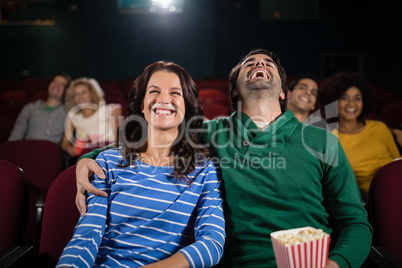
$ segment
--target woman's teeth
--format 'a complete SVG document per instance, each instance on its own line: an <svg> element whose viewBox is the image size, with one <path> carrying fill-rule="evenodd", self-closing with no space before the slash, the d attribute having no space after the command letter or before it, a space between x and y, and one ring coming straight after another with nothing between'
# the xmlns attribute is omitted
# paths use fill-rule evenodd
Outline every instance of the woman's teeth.
<svg viewBox="0 0 402 268"><path fill-rule="evenodd" d="M155 113L157 114L161 114L168 115L172 114L172 111L171 110L159 109L155 109Z"/></svg>

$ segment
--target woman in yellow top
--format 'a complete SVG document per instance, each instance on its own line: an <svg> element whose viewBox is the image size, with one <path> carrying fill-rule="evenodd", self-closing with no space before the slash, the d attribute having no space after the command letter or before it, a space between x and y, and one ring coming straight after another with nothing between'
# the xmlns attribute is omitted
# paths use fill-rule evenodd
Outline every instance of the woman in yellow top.
<svg viewBox="0 0 402 268"><path fill-rule="evenodd" d="M367 194L372 178L378 169L397 158L401 157L393 136L390 130L383 122L374 120L368 120L364 117L373 104L373 94L370 88L355 75L345 72L341 72L336 74L324 81L324 85L321 96L321 104L326 105L338 100L338 129L333 131L335 135L337 135L355 174L359 187L362 193L362 199Z"/></svg>

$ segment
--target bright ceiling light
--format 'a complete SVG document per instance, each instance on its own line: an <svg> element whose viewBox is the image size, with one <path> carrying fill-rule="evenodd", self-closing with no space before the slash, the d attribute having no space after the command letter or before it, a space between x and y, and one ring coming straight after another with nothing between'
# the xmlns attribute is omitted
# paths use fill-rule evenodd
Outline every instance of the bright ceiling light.
<svg viewBox="0 0 402 268"><path fill-rule="evenodd" d="M182 12L183 0L151 0L151 5L150 12L154 13L157 12Z"/></svg>
<svg viewBox="0 0 402 268"><path fill-rule="evenodd" d="M155 6L157 8L167 9L174 4L175 1L173 0L152 0L152 6Z"/></svg>

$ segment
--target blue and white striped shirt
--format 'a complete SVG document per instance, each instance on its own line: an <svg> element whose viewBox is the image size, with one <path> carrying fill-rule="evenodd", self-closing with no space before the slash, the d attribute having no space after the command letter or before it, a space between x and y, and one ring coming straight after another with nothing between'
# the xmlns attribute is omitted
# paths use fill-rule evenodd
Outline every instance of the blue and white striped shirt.
<svg viewBox="0 0 402 268"><path fill-rule="evenodd" d="M65 248L56 267L90 267L95 266L116 267L140 267L166 258L179 251L185 255L191 267L210 267L217 264L222 256L225 238L224 221L220 184L214 164L210 161L203 166L197 166L195 171L188 176L195 179L190 185L185 182L177 181L173 175L173 166L152 166L142 162L137 159L133 165L125 168L117 166L123 156L115 148L104 151L97 157L97 161L106 173L106 180L100 180L96 175L92 185L108 193L108 198L91 195L87 198L88 211L78 222L72 239ZM194 232L195 242L189 244L191 232Z"/></svg>

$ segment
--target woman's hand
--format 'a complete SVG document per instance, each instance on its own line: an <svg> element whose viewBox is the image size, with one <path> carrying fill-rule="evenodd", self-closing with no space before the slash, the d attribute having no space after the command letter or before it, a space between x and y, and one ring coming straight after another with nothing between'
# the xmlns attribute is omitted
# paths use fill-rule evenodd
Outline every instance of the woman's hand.
<svg viewBox="0 0 402 268"><path fill-rule="evenodd" d="M96 188L89 182L89 178L95 173L100 179L105 179L106 177L104 173L102 168L99 166L95 160L87 158L82 158L84 159L79 160L76 166L76 181L77 191L75 203L82 216L86 213L86 201L85 203L86 198L85 193L87 191L95 195L104 197L108 197L107 193Z"/></svg>
<svg viewBox="0 0 402 268"><path fill-rule="evenodd" d="M78 151L77 153L75 146L71 145L66 147L65 146L65 151L72 157L74 157L78 155Z"/></svg>
<svg viewBox="0 0 402 268"><path fill-rule="evenodd" d="M402 130L400 129L392 129L392 131L395 136L395 138L397 142L400 145L398 146L402 146Z"/></svg>

